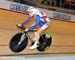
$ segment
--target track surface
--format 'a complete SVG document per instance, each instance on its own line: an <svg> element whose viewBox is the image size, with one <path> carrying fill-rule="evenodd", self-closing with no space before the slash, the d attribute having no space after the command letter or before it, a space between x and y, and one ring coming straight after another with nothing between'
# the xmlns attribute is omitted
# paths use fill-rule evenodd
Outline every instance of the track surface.
<svg viewBox="0 0 75 60"><path fill-rule="evenodd" d="M28 16L28 15L17 13L4 10L0 9L0 56L18 56L22 57L20 56L29 57L35 57L33 56L37 57L41 57L48 56L46 57L51 56L69 56L67 55L73 56L71 55L75 56L75 23L61 21L55 20L51 20L51 23L49 27L45 32L51 33L51 34L53 38L52 44L50 48L48 48L50 49L44 52L40 52L35 49L36 50L30 50L27 48L23 51L20 53L14 53L10 51L9 46L9 42L11 37L17 32L19 31L17 30L15 25L24 21ZM33 22L34 18L28 25L25 26L30 26L34 21Z"/></svg>

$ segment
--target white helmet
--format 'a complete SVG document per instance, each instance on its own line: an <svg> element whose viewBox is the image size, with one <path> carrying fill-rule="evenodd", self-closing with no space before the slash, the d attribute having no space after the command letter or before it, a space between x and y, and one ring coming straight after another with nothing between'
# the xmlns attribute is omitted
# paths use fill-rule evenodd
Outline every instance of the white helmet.
<svg viewBox="0 0 75 60"><path fill-rule="evenodd" d="M33 7L29 7L28 10L29 13L34 14L38 13L39 11L39 10Z"/></svg>

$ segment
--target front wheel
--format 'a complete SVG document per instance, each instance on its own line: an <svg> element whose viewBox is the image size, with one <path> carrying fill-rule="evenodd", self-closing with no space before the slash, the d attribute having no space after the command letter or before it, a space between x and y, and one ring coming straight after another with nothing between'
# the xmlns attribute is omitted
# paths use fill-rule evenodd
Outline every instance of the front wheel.
<svg viewBox="0 0 75 60"><path fill-rule="evenodd" d="M18 33L16 34L11 38L9 46L12 52L20 52L25 49L28 43L28 37L25 38L20 45L18 45L19 41L20 43L21 37L23 33Z"/></svg>
<svg viewBox="0 0 75 60"><path fill-rule="evenodd" d="M49 34L43 34L42 36L41 34L38 45L37 50L41 52L44 51L46 51L50 46L52 42L52 36Z"/></svg>

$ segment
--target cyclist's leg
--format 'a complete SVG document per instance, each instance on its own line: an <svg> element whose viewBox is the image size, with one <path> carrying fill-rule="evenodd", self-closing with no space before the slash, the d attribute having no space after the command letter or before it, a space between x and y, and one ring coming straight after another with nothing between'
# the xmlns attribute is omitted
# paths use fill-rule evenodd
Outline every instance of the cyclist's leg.
<svg viewBox="0 0 75 60"><path fill-rule="evenodd" d="M34 43L30 48L30 49L34 49L37 48L38 38L39 40L40 34L42 31L40 28L36 33L33 41L34 41Z"/></svg>
<svg viewBox="0 0 75 60"><path fill-rule="evenodd" d="M42 27L38 29L35 35L34 40L35 38L35 43L29 48L32 49L33 49L37 47L37 44L40 37L41 32L42 32L49 26L49 22L47 23L42 26L40 26Z"/></svg>
<svg viewBox="0 0 75 60"><path fill-rule="evenodd" d="M44 30L48 28L49 24L49 22L47 23L42 26L41 25L41 29L40 27L35 36L36 40L37 43L40 37L40 35Z"/></svg>

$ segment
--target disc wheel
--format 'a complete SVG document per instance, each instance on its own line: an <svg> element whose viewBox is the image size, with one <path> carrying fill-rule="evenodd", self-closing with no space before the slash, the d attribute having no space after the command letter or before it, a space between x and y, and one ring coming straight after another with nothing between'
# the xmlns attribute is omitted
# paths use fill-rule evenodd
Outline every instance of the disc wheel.
<svg viewBox="0 0 75 60"><path fill-rule="evenodd" d="M18 33L16 34L11 38L9 46L12 52L17 52L15 53L20 52L25 49L28 43L28 37L25 38L19 46L18 43L20 40L22 33Z"/></svg>
<svg viewBox="0 0 75 60"><path fill-rule="evenodd" d="M46 51L50 46L52 42L52 38L50 34L43 34L42 36L41 34L39 41L37 49L38 51L43 52L41 51Z"/></svg>

